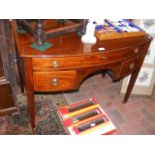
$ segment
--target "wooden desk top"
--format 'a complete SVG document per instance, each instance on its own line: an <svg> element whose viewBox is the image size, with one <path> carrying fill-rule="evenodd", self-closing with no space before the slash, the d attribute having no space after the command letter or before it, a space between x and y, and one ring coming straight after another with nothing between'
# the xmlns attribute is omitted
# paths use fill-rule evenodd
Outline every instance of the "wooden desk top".
<svg viewBox="0 0 155 155"><path fill-rule="evenodd" d="M42 52L43 51L39 51L30 47L35 41L33 37L32 37L27 33L22 34L18 33L19 42L21 49L18 54L22 57L41 57L62 56L60 57L64 56L84 55L86 55L95 54L103 52L105 53L110 52L114 50L123 49L134 46L136 46L146 43L144 42L149 42L152 38L146 34L144 37L135 37L123 39L106 40L102 41L97 40L97 43L94 45L92 45L92 48L87 47L87 44L82 43L81 39L76 33L72 33L61 35L62 36L51 38L46 41L52 44L52 47ZM105 49L104 51L100 51L97 49L102 47L106 48Z"/></svg>

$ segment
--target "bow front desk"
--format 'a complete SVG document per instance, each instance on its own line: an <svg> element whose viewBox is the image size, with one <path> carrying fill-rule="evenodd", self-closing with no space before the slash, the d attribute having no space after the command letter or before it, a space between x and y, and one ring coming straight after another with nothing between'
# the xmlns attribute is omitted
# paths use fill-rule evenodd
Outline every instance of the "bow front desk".
<svg viewBox="0 0 155 155"><path fill-rule="evenodd" d="M27 33L20 34L14 32L14 35L18 51L17 53L19 58L19 70L20 74L24 72L24 78L20 75L20 79L22 82L22 89L25 85L26 90L28 107L31 125L35 129L35 113L34 92L61 92L66 91L77 90L84 79L89 75L97 71L108 70L113 80L117 80L131 74L131 78L128 85L127 91L124 98L123 102L127 102L132 90L138 74L142 64L152 38L146 34L142 37L133 37L122 39L117 39L107 40L101 41L97 40L97 43L91 46L87 44L82 43L81 38L75 33L70 33L58 36L47 40L53 46L42 52L38 50L31 48L31 44L36 40Z"/></svg>

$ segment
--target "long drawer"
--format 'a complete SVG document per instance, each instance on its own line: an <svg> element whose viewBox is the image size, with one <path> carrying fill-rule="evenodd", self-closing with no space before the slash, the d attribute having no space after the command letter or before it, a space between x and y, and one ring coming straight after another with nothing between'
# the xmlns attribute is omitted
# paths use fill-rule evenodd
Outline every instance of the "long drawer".
<svg viewBox="0 0 155 155"><path fill-rule="evenodd" d="M59 57L53 58L33 58L33 67L34 69L45 68L67 68L78 67L82 67L89 66L97 64L105 63L105 64L110 62L114 62L118 60L118 56L119 57L122 55L120 54L121 55L117 54L113 54L115 55L101 56L103 55L86 56L79 57L75 57L57 58Z"/></svg>
<svg viewBox="0 0 155 155"><path fill-rule="evenodd" d="M91 66L99 64L107 64L119 61L125 59L135 56L141 52L142 48L141 46L139 47L132 47L130 48L117 51L113 51L113 53L104 53L96 54L89 56L90 55L76 56L71 56L59 57L41 58L33 58L32 61L33 65L33 69L48 68L69 68L80 67Z"/></svg>
<svg viewBox="0 0 155 155"><path fill-rule="evenodd" d="M74 88L76 73L76 71L72 70L70 71L62 71L46 72L33 72L34 82L34 89L37 91L57 91L62 90L60 91L72 89Z"/></svg>

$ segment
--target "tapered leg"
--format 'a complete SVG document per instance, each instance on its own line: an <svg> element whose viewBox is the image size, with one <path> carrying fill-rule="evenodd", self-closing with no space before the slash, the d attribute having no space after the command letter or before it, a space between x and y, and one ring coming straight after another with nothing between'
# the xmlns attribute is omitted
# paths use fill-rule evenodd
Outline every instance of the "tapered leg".
<svg viewBox="0 0 155 155"><path fill-rule="evenodd" d="M32 64L32 59L30 58L24 58L24 64L25 72L25 76L26 80L25 81L27 97L28 108L29 114L29 118L31 125L32 129L36 128L35 127L35 110L34 95L34 86L33 79Z"/></svg>
<svg viewBox="0 0 155 155"><path fill-rule="evenodd" d="M123 103L126 103L127 102L129 97L131 93L135 83L140 70L143 62L149 46L149 44L146 44L143 49L143 56L142 54L140 60L139 58L139 63L137 67L136 65L137 69L132 73L128 86L127 91L124 98Z"/></svg>
<svg viewBox="0 0 155 155"><path fill-rule="evenodd" d="M19 59L18 60L17 66L18 68L18 77L19 79L21 92L24 93L24 89L25 81L23 77L24 76L22 71L23 67L22 61Z"/></svg>
<svg viewBox="0 0 155 155"><path fill-rule="evenodd" d="M137 78L139 71L136 71L132 73L128 86L126 93L124 98L123 103L126 103L127 102L129 97L131 93Z"/></svg>
<svg viewBox="0 0 155 155"><path fill-rule="evenodd" d="M27 101L29 114L29 118L31 125L32 129L36 128L35 127L35 111L34 98L34 93L32 92L27 92Z"/></svg>

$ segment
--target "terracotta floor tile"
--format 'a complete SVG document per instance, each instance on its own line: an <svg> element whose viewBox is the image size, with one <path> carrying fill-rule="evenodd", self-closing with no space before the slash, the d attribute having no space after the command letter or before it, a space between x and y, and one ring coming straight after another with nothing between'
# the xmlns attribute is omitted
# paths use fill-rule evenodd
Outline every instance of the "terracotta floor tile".
<svg viewBox="0 0 155 155"><path fill-rule="evenodd" d="M149 114L149 111L146 109L142 109L141 112L144 116L149 122L154 122L155 120L154 114L153 116L150 112Z"/></svg>
<svg viewBox="0 0 155 155"><path fill-rule="evenodd" d="M153 128L145 118L141 118L143 119L140 119L141 127L142 125L144 129L150 134L155 134L155 128Z"/></svg>
<svg viewBox="0 0 155 155"><path fill-rule="evenodd" d="M131 111L139 110L140 109L144 108L144 104L140 101L136 102L133 102L129 104L127 104L127 108Z"/></svg>
<svg viewBox="0 0 155 155"><path fill-rule="evenodd" d="M109 111L109 114L110 118L114 120L115 122L116 123L120 125L126 123L126 121L119 111L115 109L113 111L113 109Z"/></svg>
<svg viewBox="0 0 155 155"><path fill-rule="evenodd" d="M145 103L147 102L145 102L143 103L145 107L149 112L154 113L155 113L155 103L149 102ZM155 102L155 101L154 100L154 102Z"/></svg>
<svg viewBox="0 0 155 155"><path fill-rule="evenodd" d="M135 120L137 121L133 120L127 123L122 125L121 127L125 134L131 134L137 132L137 129L139 131L140 130L144 130L144 129L141 125L140 121Z"/></svg>
<svg viewBox="0 0 155 155"><path fill-rule="evenodd" d="M124 116L128 121L137 120L143 117L143 115L138 111L133 111L131 112L124 115Z"/></svg>

